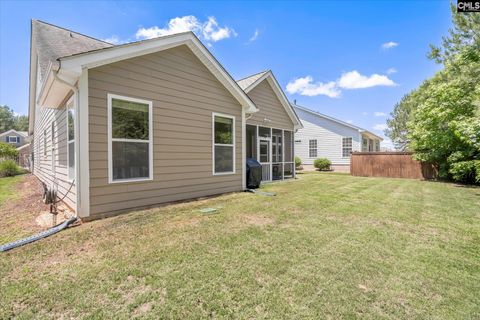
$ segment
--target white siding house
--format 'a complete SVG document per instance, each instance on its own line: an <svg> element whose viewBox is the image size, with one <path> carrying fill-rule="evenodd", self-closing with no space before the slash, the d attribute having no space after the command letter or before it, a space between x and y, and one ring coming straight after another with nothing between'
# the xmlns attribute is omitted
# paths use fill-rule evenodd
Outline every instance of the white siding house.
<svg viewBox="0 0 480 320"><path fill-rule="evenodd" d="M328 158L332 163L332 169L336 171L349 171L350 159L350 153L356 151L380 151L380 143L383 139L366 130L353 125L322 114L301 106L294 105L295 110L304 127L295 134L295 155L300 158L305 169L313 169L313 163L316 158Z"/></svg>

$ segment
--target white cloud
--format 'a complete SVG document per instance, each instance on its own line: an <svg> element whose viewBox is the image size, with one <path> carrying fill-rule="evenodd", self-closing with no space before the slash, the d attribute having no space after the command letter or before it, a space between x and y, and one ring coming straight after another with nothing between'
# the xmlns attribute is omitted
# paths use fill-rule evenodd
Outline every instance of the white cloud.
<svg viewBox="0 0 480 320"><path fill-rule="evenodd" d="M350 124L354 123L354 121L352 120L346 120L346 122Z"/></svg>
<svg viewBox="0 0 480 320"><path fill-rule="evenodd" d="M336 86L335 82L322 83L322 82L313 83L313 79L310 75L302 78L298 78L288 83L286 88L288 93L292 94L297 93L306 96L310 96L325 95L332 98L339 97L341 92Z"/></svg>
<svg viewBox="0 0 480 320"><path fill-rule="evenodd" d="M393 86L397 84L390 79L384 75L373 74L368 76L361 75L358 71L354 70L349 72L344 73L338 81L338 86L345 89L357 89L373 87L378 86Z"/></svg>
<svg viewBox="0 0 480 320"><path fill-rule="evenodd" d="M377 117L382 117L386 116L386 113L382 112L374 112L374 116Z"/></svg>
<svg viewBox="0 0 480 320"><path fill-rule="evenodd" d="M367 116L368 114L368 112L362 112L363 117L364 116Z"/></svg>
<svg viewBox="0 0 480 320"><path fill-rule="evenodd" d="M194 15L188 15L190 16L177 17L170 20L164 28L159 28L157 25L149 28L143 28L138 29L135 35L137 39L149 39L172 34L190 31L194 32L198 36L207 41L215 42L238 35L233 29L226 26L220 27L215 17L208 17L207 21L203 22L199 21Z"/></svg>
<svg viewBox="0 0 480 320"><path fill-rule="evenodd" d="M388 74L393 74L398 72L396 68L390 68L385 72Z"/></svg>
<svg viewBox="0 0 480 320"><path fill-rule="evenodd" d="M332 98L340 97L341 93L341 89L360 89L378 86L395 86L396 83L384 75L375 74L368 76L361 75L358 71L354 70L343 74L340 78L335 81L325 82L327 83L319 82L314 83L313 77L309 76L301 78L297 78L289 82L286 88L288 93L292 94L297 93L301 95L309 96L325 95Z"/></svg>
<svg viewBox="0 0 480 320"><path fill-rule="evenodd" d="M103 41L116 45L122 44L126 42L126 41L121 40L117 35L112 35L111 37L104 39L103 40Z"/></svg>
<svg viewBox="0 0 480 320"><path fill-rule="evenodd" d="M395 47L399 45L399 43L391 41L384 43L381 45L382 49L387 50Z"/></svg>
<svg viewBox="0 0 480 320"><path fill-rule="evenodd" d="M232 29L226 26L222 27L219 27L218 23L215 18L216 17L208 17L208 21L203 25L203 35L206 40L216 42L224 39L229 38L232 36L237 36L237 33Z"/></svg>
<svg viewBox="0 0 480 320"><path fill-rule="evenodd" d="M381 143L381 150L384 151L392 151L396 150L394 145L390 138L384 138L384 139Z"/></svg>
<svg viewBox="0 0 480 320"><path fill-rule="evenodd" d="M385 124L375 124L373 127L374 130L381 131L385 131L383 130L387 129L387 125Z"/></svg>
<svg viewBox="0 0 480 320"><path fill-rule="evenodd" d="M255 29L254 34L249 38L248 43L249 43L253 42L257 40L260 33L258 29Z"/></svg>

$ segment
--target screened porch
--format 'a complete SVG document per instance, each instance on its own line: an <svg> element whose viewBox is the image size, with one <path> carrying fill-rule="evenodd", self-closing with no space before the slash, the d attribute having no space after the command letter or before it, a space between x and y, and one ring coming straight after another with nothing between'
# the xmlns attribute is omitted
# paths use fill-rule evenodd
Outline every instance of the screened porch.
<svg viewBox="0 0 480 320"><path fill-rule="evenodd" d="M294 158L293 131L253 125L246 125L246 154L247 158L253 158L260 162L262 169L262 181L266 182L291 178L295 177Z"/></svg>

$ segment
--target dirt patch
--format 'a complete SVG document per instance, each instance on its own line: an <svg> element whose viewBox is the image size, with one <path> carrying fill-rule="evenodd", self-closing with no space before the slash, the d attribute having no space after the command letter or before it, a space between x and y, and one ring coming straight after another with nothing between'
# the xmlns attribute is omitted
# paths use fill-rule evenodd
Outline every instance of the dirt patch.
<svg viewBox="0 0 480 320"><path fill-rule="evenodd" d="M142 304L135 309L133 313L134 317L138 317L143 315L151 311L153 303L152 302L149 302Z"/></svg>
<svg viewBox="0 0 480 320"><path fill-rule="evenodd" d="M273 224L275 222L274 219L267 217L263 216L251 215L247 215L243 217L245 222L248 224L249 224L257 226L264 226Z"/></svg>
<svg viewBox="0 0 480 320"><path fill-rule="evenodd" d="M36 177L31 174L27 174L22 179L15 187L17 194L19 195L12 200L5 201L0 207L0 238L8 238L39 231L43 229L36 224L35 219L42 211L48 211L49 207L42 202L43 188L41 183Z"/></svg>

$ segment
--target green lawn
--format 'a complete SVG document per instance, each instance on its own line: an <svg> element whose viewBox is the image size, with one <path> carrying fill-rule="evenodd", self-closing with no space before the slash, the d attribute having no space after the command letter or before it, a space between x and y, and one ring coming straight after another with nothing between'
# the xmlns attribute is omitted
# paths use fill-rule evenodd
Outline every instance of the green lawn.
<svg viewBox="0 0 480 320"><path fill-rule="evenodd" d="M230 194L207 200L143 211L85 224L23 248L0 255L0 318L18 317L23 318L128 318L139 316L154 318L170 318L315 319L326 318L479 319L480 312L480 188L469 188L451 184L395 179L353 177L341 174L301 174L298 180L271 184L262 189L278 193L275 198L245 193ZM222 207L217 214L204 215L198 211L206 207Z"/></svg>
<svg viewBox="0 0 480 320"><path fill-rule="evenodd" d="M6 177L0 178L0 207L7 199L12 199L16 197L17 193L15 189L16 184L24 177L20 175L19 176L11 177Z"/></svg>

